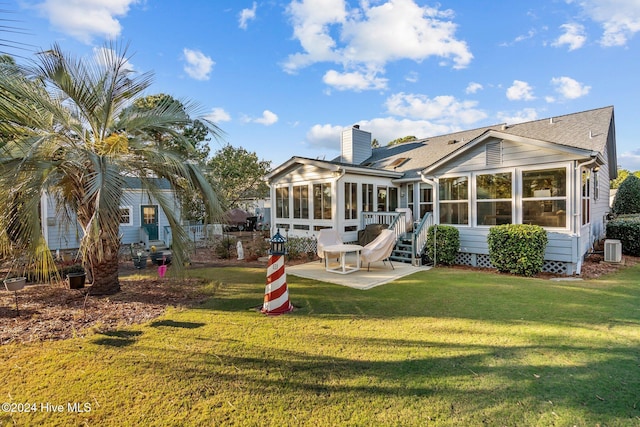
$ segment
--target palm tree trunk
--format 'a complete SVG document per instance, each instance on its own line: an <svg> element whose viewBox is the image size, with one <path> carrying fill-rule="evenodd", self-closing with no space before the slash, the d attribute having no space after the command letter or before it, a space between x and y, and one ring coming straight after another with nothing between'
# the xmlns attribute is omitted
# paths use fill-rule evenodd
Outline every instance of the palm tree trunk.
<svg viewBox="0 0 640 427"><path fill-rule="evenodd" d="M93 259L91 263L92 267L91 275L92 273L93 283L90 289L90 295L109 295L117 293L121 290L118 274L119 260L118 262L117 250L113 253L105 257L100 261Z"/></svg>

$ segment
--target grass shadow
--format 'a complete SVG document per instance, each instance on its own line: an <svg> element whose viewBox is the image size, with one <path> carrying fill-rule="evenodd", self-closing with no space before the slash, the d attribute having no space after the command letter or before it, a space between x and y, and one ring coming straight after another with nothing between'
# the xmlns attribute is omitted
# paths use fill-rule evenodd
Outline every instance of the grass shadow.
<svg viewBox="0 0 640 427"><path fill-rule="evenodd" d="M125 347L135 343L137 341L136 337L140 336L142 333L141 331L120 330L108 331L100 333L106 337L98 338L92 341L95 344L104 346L115 347Z"/></svg>
<svg viewBox="0 0 640 427"><path fill-rule="evenodd" d="M160 321L155 321L150 324L151 327L171 327L187 329L196 329L205 326L205 323L197 322L182 322L170 320L158 320Z"/></svg>

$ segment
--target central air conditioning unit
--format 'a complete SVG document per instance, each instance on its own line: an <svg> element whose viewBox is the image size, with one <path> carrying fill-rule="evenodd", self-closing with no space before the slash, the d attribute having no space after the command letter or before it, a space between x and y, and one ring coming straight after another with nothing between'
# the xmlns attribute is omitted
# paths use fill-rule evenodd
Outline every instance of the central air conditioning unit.
<svg viewBox="0 0 640 427"><path fill-rule="evenodd" d="M610 239L606 239L604 245L604 258L605 262L620 263L622 260L622 245L620 240Z"/></svg>

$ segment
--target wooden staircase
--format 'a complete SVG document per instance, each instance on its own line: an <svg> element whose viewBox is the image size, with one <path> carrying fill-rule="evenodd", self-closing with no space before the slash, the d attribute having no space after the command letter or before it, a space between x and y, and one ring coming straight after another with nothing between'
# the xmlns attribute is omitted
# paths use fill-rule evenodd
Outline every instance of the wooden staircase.
<svg viewBox="0 0 640 427"><path fill-rule="evenodd" d="M411 264L412 262L412 233L404 233L398 237L395 248L390 257L391 260Z"/></svg>

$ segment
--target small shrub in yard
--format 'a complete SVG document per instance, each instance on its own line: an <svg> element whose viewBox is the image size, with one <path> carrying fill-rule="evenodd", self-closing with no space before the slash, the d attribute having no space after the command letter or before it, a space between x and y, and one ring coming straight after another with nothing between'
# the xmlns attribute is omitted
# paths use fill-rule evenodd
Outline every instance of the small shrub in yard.
<svg viewBox="0 0 640 427"><path fill-rule="evenodd" d="M526 276L533 276L541 271L544 261L544 254L548 239L546 231L541 227L536 225L516 224L506 224L493 227L489 230L488 241L490 261L499 271Z"/></svg>
<svg viewBox="0 0 640 427"><path fill-rule="evenodd" d="M435 260L436 264L453 265L455 261L459 248L459 232L457 228L447 225L434 225L429 228L427 237L426 248L429 258Z"/></svg>
<svg viewBox="0 0 640 427"><path fill-rule="evenodd" d="M634 175L630 174L621 184L616 194L612 208L613 212L618 215L625 214L635 214L640 213L640 179Z"/></svg>
<svg viewBox="0 0 640 427"><path fill-rule="evenodd" d="M621 241L623 253L627 255L640 256L640 215L629 215L619 217L607 223L606 230L606 236L610 239L617 239Z"/></svg>

